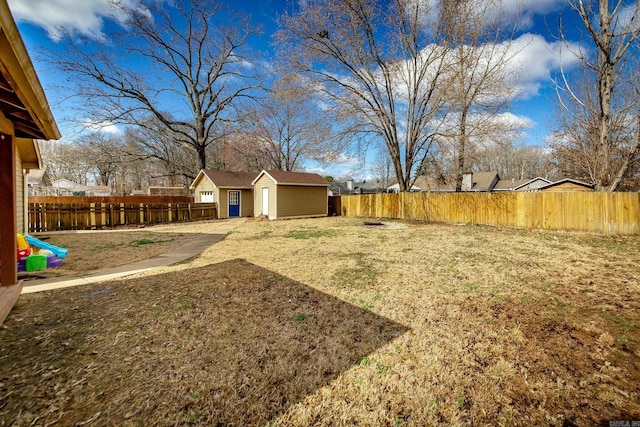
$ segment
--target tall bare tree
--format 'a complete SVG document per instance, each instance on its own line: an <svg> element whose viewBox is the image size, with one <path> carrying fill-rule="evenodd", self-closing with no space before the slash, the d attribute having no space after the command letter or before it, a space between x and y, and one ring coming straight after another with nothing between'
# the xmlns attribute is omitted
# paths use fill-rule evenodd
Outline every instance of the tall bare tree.
<svg viewBox="0 0 640 427"><path fill-rule="evenodd" d="M325 96L326 101L340 106L345 117L353 118L351 130L362 134L371 135L384 142L394 165L395 175L401 191L408 191L415 178L415 170L429 151L434 121L440 111L443 92L438 84L445 64L444 48L438 45L437 9L431 7L433 2L409 0L328 0L301 2L300 9L282 17L282 29L277 35L281 47L290 59L293 69L303 73L316 83L316 90Z"/></svg>
<svg viewBox="0 0 640 427"><path fill-rule="evenodd" d="M471 165L468 152L469 145L480 140L492 139L490 135L504 132L505 122L496 123L495 116L505 110L515 94L515 76L514 57L518 53L511 42L514 34L507 23L514 17L508 17L502 12L502 0L458 0L442 2L442 25L445 38L451 50L447 56L447 83L446 102L447 116L440 140L452 142L456 153L455 191L461 191L463 175Z"/></svg>
<svg viewBox="0 0 640 427"><path fill-rule="evenodd" d="M640 2L619 0L571 0L569 4L584 26L588 47L578 51L572 51L581 61L582 70L572 75L562 73L557 84L559 99L559 128L553 144L560 168L592 182L599 191L615 191L632 170L630 168L638 163L639 148L638 103L640 84L636 70L638 49L638 38L640 34ZM566 39L561 25L561 36Z"/></svg>
<svg viewBox="0 0 640 427"><path fill-rule="evenodd" d="M254 152L249 154L263 163L259 164L259 168L292 171L300 169L304 160L312 159L321 161L334 156L337 151L337 138L332 128L337 123L330 117L332 113L322 110L302 80L295 76L284 76L276 81L265 96L255 107L250 109L245 119L246 126L242 126L242 134L252 143Z"/></svg>
<svg viewBox="0 0 640 427"><path fill-rule="evenodd" d="M64 72L78 80L79 95L87 101L87 109L95 121L118 123L145 127L150 116L162 126L158 129L166 135L171 134L176 143L196 152L201 169L207 167L207 148L218 140L221 123L232 119L234 106L244 98L250 97L257 80L250 72L245 52L248 38L254 31L246 16L230 15L228 24L224 24L225 15L216 0L194 0L187 2L144 2L148 8L129 8L126 1L113 2L124 22L120 30L109 35L110 41L92 48L92 43L74 43L68 38L69 48L67 54L53 59ZM149 131L159 130L155 127Z"/></svg>

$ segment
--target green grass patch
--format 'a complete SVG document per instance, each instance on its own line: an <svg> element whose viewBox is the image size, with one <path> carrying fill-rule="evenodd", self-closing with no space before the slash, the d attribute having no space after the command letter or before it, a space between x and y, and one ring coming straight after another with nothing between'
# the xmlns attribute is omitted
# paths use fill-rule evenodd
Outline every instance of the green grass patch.
<svg viewBox="0 0 640 427"><path fill-rule="evenodd" d="M325 237L332 237L336 235L335 231L316 229L301 229L297 230L291 230L283 237L287 238L300 239L313 239Z"/></svg>
<svg viewBox="0 0 640 427"><path fill-rule="evenodd" d="M293 320L297 322L301 322L307 319L308 317L309 316L303 313L299 313L294 316Z"/></svg>
<svg viewBox="0 0 640 427"><path fill-rule="evenodd" d="M141 246L167 242L167 241L171 241L171 239L167 240L159 239L152 239L142 238L144 239L139 239L134 241L130 243L130 246L137 247Z"/></svg>
<svg viewBox="0 0 640 427"><path fill-rule="evenodd" d="M367 255L363 253L356 253L354 254L348 254L349 257L355 258L355 266L343 267L335 271L332 276L332 280L336 285L360 289L364 289L370 286L374 281L378 273L377 269L373 264L372 260L368 259Z"/></svg>

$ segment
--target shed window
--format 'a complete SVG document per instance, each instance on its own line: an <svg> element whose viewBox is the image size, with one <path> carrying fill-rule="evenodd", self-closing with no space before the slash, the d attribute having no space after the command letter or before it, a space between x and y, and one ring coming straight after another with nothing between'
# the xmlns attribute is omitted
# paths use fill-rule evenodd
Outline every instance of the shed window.
<svg viewBox="0 0 640 427"><path fill-rule="evenodd" d="M200 202L203 203L213 203L214 201L214 196L213 191L201 191L200 194Z"/></svg>

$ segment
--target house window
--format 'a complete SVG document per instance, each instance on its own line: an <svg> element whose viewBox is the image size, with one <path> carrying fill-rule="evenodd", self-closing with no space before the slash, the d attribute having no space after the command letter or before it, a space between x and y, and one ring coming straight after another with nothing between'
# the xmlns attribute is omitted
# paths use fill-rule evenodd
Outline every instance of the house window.
<svg viewBox="0 0 640 427"><path fill-rule="evenodd" d="M203 203L213 203L214 201L214 196L213 191L201 191L200 194L200 202Z"/></svg>

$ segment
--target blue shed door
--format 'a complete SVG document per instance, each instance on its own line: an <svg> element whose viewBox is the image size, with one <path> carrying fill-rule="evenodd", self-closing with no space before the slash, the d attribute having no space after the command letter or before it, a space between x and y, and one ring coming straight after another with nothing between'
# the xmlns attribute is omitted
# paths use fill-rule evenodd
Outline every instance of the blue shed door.
<svg viewBox="0 0 640 427"><path fill-rule="evenodd" d="M240 191L229 191L229 217L239 217L240 215Z"/></svg>

